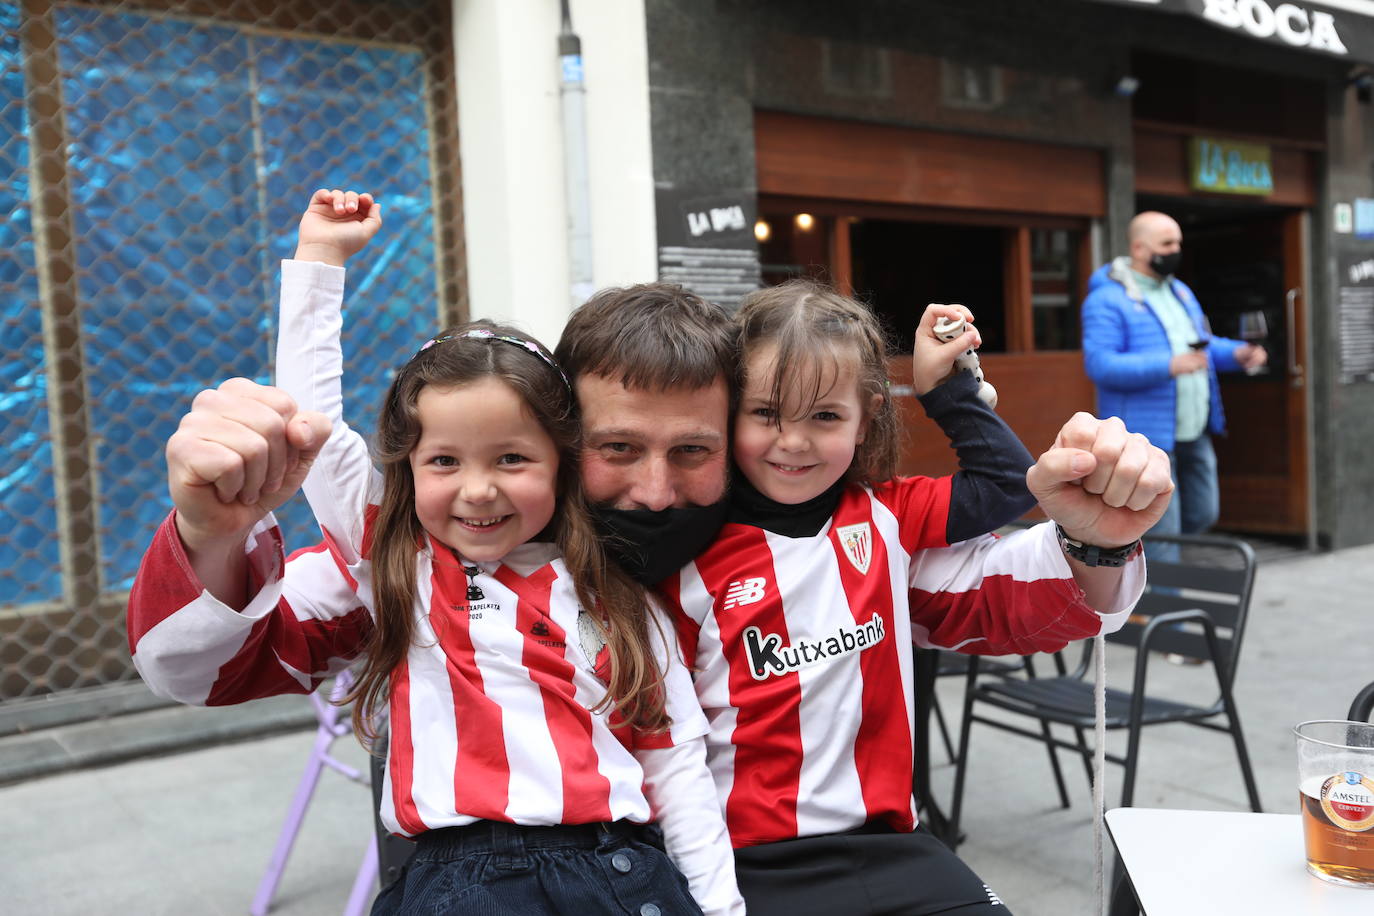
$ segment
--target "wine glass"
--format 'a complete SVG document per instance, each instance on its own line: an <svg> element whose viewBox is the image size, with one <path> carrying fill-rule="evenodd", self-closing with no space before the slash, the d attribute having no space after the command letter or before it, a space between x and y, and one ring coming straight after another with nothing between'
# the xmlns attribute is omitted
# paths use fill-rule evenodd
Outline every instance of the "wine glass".
<svg viewBox="0 0 1374 916"><path fill-rule="evenodd" d="M1265 314L1261 309L1239 313L1239 337L1248 343L1254 345L1260 345L1268 336L1267 322ZM1257 375L1266 371L1266 366L1256 366L1246 369L1247 375Z"/></svg>
<svg viewBox="0 0 1374 916"><path fill-rule="evenodd" d="M1199 320L1194 323L1198 334L1197 338L1189 342L1188 346L1195 351L1199 351L1207 348L1210 344L1212 336L1212 331L1209 320L1205 314L1200 314Z"/></svg>

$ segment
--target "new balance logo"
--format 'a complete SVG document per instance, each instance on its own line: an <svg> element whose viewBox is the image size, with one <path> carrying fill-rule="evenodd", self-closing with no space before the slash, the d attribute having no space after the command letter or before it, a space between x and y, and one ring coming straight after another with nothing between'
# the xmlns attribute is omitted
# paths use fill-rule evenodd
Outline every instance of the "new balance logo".
<svg viewBox="0 0 1374 916"><path fill-rule="evenodd" d="M765 591L765 579L761 577L754 577L730 583L721 610L727 610L733 607L756 603L764 597Z"/></svg>
<svg viewBox="0 0 1374 916"><path fill-rule="evenodd" d="M990 905L997 906L1005 906L998 896L988 885L984 884L984 889L987 895Z"/></svg>
<svg viewBox="0 0 1374 916"><path fill-rule="evenodd" d="M755 680L764 680L771 676L784 674L832 660L871 647L884 639L886 634L884 621L876 613L870 622L837 629L834 635L810 641L802 640L795 646L783 646L781 637L775 634L764 635L758 627L749 627L744 631L743 636L750 672Z"/></svg>

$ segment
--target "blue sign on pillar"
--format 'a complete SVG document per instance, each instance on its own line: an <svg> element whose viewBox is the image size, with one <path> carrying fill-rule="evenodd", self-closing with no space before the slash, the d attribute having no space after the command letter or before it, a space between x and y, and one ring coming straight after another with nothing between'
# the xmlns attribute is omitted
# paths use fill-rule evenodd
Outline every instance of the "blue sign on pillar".
<svg viewBox="0 0 1374 916"><path fill-rule="evenodd" d="M1354 231L1357 238L1364 239L1374 239L1374 199L1364 198L1357 198L1354 202Z"/></svg>

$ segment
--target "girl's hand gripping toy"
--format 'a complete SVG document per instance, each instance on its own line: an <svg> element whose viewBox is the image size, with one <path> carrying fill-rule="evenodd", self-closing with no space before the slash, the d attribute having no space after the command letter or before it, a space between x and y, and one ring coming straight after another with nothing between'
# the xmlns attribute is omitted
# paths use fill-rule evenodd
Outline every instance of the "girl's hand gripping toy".
<svg viewBox="0 0 1374 916"><path fill-rule="evenodd" d="M995 388L984 379L977 353L973 348L969 348L954 360L954 369L970 371L979 383L978 396L991 408L995 409L997 402L997 394ZM944 341L954 340L964 333L966 323L964 319L940 318L932 330L938 339Z"/></svg>

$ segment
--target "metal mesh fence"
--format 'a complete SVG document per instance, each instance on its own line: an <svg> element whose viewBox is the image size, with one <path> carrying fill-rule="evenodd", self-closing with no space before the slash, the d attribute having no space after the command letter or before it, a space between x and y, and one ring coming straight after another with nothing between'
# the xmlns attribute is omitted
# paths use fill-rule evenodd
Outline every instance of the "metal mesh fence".
<svg viewBox="0 0 1374 916"><path fill-rule="evenodd" d="M295 224L312 190L320 186L371 189L387 206L384 233L349 268L349 299L361 304L344 335L354 425L368 429L392 366L437 328L465 313L451 23L446 1L363 2L256 0L74 3L0 0L0 330L4 341L0 417L7 447L0 457L0 704L136 679L124 633L124 604L144 547L168 509L163 446L197 391L235 375L271 381L279 260L294 251ZM305 546L318 538L301 500L281 514L290 546Z"/></svg>

